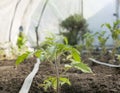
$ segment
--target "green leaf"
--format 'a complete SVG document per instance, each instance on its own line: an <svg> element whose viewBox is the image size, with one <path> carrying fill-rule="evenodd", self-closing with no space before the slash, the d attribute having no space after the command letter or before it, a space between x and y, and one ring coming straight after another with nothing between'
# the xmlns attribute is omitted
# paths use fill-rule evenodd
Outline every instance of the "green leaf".
<svg viewBox="0 0 120 93"><path fill-rule="evenodd" d="M111 26L109 23L106 23L105 25L110 31L112 27Z"/></svg>
<svg viewBox="0 0 120 93"><path fill-rule="evenodd" d="M47 52L51 55L55 53L56 48L53 44L53 46L51 46L47 48Z"/></svg>
<svg viewBox="0 0 120 93"><path fill-rule="evenodd" d="M105 25L106 24L102 24L101 27L104 27Z"/></svg>
<svg viewBox="0 0 120 93"><path fill-rule="evenodd" d="M72 58L72 55L68 55L66 59L68 60Z"/></svg>
<svg viewBox="0 0 120 93"><path fill-rule="evenodd" d="M45 87L47 88L52 87L54 89L58 88L57 87L57 81L56 77L51 77L53 76L49 77L45 80L44 81Z"/></svg>
<svg viewBox="0 0 120 93"><path fill-rule="evenodd" d="M113 25L113 29L117 29L119 24L120 24L120 20L118 20L114 22Z"/></svg>
<svg viewBox="0 0 120 93"><path fill-rule="evenodd" d="M44 82L43 86L44 85L43 87L45 91L48 91L46 90L52 86L51 78L50 77L48 78L45 80L44 80L43 84Z"/></svg>
<svg viewBox="0 0 120 93"><path fill-rule="evenodd" d="M65 44L68 45L68 41L67 37L64 37Z"/></svg>
<svg viewBox="0 0 120 93"><path fill-rule="evenodd" d="M71 85L71 84L68 78L62 77L59 78L61 85L61 86L65 84Z"/></svg>
<svg viewBox="0 0 120 93"><path fill-rule="evenodd" d="M78 50L68 45L64 45L61 47L64 52L67 51L65 52L70 52L70 53L75 61L77 61L81 62L80 53Z"/></svg>
<svg viewBox="0 0 120 93"><path fill-rule="evenodd" d="M51 46L49 46L46 50L46 55L47 59L51 60L51 61L55 59L56 49L57 48L53 45Z"/></svg>
<svg viewBox="0 0 120 93"><path fill-rule="evenodd" d="M45 61L46 59L46 55L42 54L41 53L40 58L41 62Z"/></svg>
<svg viewBox="0 0 120 93"><path fill-rule="evenodd" d="M34 55L38 58L40 58L42 51L43 50L38 50L36 51L35 51Z"/></svg>
<svg viewBox="0 0 120 93"><path fill-rule="evenodd" d="M117 58L120 62L120 55L117 55Z"/></svg>
<svg viewBox="0 0 120 93"><path fill-rule="evenodd" d="M71 65L76 68L80 70L85 73L92 73L91 69L85 64L81 62L73 62Z"/></svg>
<svg viewBox="0 0 120 93"><path fill-rule="evenodd" d="M31 52L28 51L23 54L19 56L18 57L16 61L16 65L18 65L24 61L29 55Z"/></svg>
<svg viewBox="0 0 120 93"><path fill-rule="evenodd" d="M56 91L57 87L57 78L55 77L53 77L52 81L52 85L53 89L55 89Z"/></svg>
<svg viewBox="0 0 120 93"><path fill-rule="evenodd" d="M67 70L71 68L72 68L72 66L68 64L65 64L65 69Z"/></svg>
<svg viewBox="0 0 120 93"><path fill-rule="evenodd" d="M48 77L45 81L44 79L44 84L45 84L44 88L47 89L51 87L56 90L57 88L57 78L52 76ZM59 82L61 86L65 84L71 85L71 84L68 78L62 77L60 77L59 80Z"/></svg>
<svg viewBox="0 0 120 93"><path fill-rule="evenodd" d="M74 60L80 62L81 62L80 54L76 49L72 48L71 52L72 51L71 53L73 57Z"/></svg>

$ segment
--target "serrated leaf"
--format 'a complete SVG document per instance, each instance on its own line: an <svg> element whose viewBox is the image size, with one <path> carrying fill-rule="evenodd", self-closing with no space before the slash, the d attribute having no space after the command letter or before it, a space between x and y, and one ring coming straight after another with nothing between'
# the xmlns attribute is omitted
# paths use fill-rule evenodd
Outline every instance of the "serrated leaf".
<svg viewBox="0 0 120 93"><path fill-rule="evenodd" d="M31 52L28 51L23 54L19 56L18 57L16 61L16 65L18 65L24 61L29 55Z"/></svg>
<svg viewBox="0 0 120 93"><path fill-rule="evenodd" d="M64 51L66 51L70 52L74 60L77 61L81 62L80 54L79 51L72 47L68 45L64 45L66 46L63 46Z"/></svg>
<svg viewBox="0 0 120 93"><path fill-rule="evenodd" d="M72 65L74 67L77 69L78 69L85 73L92 73L92 70L85 64L81 62L73 62Z"/></svg>

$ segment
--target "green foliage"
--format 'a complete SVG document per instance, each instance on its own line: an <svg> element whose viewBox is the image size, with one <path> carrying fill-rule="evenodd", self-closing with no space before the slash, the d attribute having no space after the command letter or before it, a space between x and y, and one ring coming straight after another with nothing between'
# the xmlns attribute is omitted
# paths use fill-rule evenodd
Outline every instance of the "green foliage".
<svg viewBox="0 0 120 93"><path fill-rule="evenodd" d="M84 37L82 36L88 31L87 26L88 26L85 19L80 15L79 14L75 14L70 16L69 17L62 21L60 25L64 30L64 31L59 32L66 37L68 38L68 44L72 45L76 45L77 44L79 40L83 40Z"/></svg>
<svg viewBox="0 0 120 93"><path fill-rule="evenodd" d="M66 83L69 85L70 85L70 81L66 78L64 77L63 79L62 74L60 76L59 69L60 60L62 57L60 56L64 55L66 56L66 60L68 60L72 62L70 65L70 67L73 67L87 73L91 73L92 72L90 68L86 65L82 63L79 51L74 48L66 43L68 42L66 38L63 38L64 41L65 39L66 44L59 42L58 42L59 40L56 41L57 38L58 40L58 36L53 35L49 37L46 37L45 41L42 43L41 44L40 48L34 52L28 52L18 57L17 62L16 60L16 64L17 64L21 63L24 59L30 55L34 55L39 58L43 60L41 61L46 61L51 63L55 66L56 72L56 77L50 77L44 81L44 88L47 89L49 88L47 87L53 87L51 88L56 89L57 93L60 93L58 92L60 88L61 87L58 85L62 85ZM70 59L67 57L70 56Z"/></svg>
<svg viewBox="0 0 120 93"><path fill-rule="evenodd" d="M25 34L24 36L23 32L20 32L17 40L17 45L20 50L25 44L26 42Z"/></svg>
<svg viewBox="0 0 120 93"><path fill-rule="evenodd" d="M37 58L41 58L40 57L42 53L42 50L38 50L34 52L34 54Z"/></svg>
<svg viewBox="0 0 120 93"><path fill-rule="evenodd" d="M73 61L71 65L73 66L71 67L73 67L80 70L85 73L92 73L91 69L85 64L81 62L77 62Z"/></svg>
<svg viewBox="0 0 120 93"><path fill-rule="evenodd" d="M46 90L52 87L55 91L57 88L57 78L52 76L50 77L48 77L45 81L44 79L43 86L45 91L48 91ZM59 80L60 82L59 83L61 86L65 84L71 85L71 84L68 78L64 77L60 77Z"/></svg>
<svg viewBox="0 0 120 93"><path fill-rule="evenodd" d="M73 67L87 73L91 73L92 72L91 70L87 65L83 64L81 60L79 51L78 51L74 48L66 43L66 44L61 43L57 42L55 42L55 38L56 38L55 36L53 37L50 38L50 37L45 40L48 40L43 43L47 46L45 50L47 53L47 58L50 62L50 60L55 60L56 66L57 67L56 70L59 68L58 61L59 63L59 59L61 56L62 55L65 53L69 54L65 57L71 56L71 59L70 59L72 63L71 64L69 67ZM46 86L44 87L47 88L48 88L49 85L53 87L55 89L57 88L58 89L57 85L58 81L57 83L57 77L60 83L61 81L61 76L62 75L58 76L59 75L59 71L57 72L55 73L57 73L56 78L52 78L52 79L54 82L55 83L50 83L51 77L50 80L46 80L48 81ZM68 81L67 78L64 78L64 80ZM65 84L63 83L67 83L63 81L62 83ZM66 40L67 43L67 39L63 39Z"/></svg>
<svg viewBox="0 0 120 93"><path fill-rule="evenodd" d="M68 40L67 37L64 37L64 40L65 44L68 44Z"/></svg>
<svg viewBox="0 0 120 93"><path fill-rule="evenodd" d="M67 18L63 21L62 20L61 26L70 31L77 30L77 31L82 29L86 29L84 28L88 25L86 25L86 21L82 16L78 14L73 14L75 15L72 15Z"/></svg>
<svg viewBox="0 0 120 93"><path fill-rule="evenodd" d="M112 26L108 23L102 25L103 28L104 26L107 27L110 32L111 32L113 40L117 40L119 38L120 32L120 28L117 26L120 24L120 20L116 21L112 24L114 25Z"/></svg>
<svg viewBox="0 0 120 93"><path fill-rule="evenodd" d="M106 32L104 31L100 32L102 33L98 33L98 40L102 49L103 53L106 53L106 46L105 45L107 41L109 38L109 36L105 37L104 36Z"/></svg>
<svg viewBox="0 0 120 93"><path fill-rule="evenodd" d="M109 35L108 37L104 37L104 36L106 32L104 31L100 32L102 33L98 33L98 39L100 43L101 46L105 46L106 43L109 38Z"/></svg>
<svg viewBox="0 0 120 93"><path fill-rule="evenodd" d="M71 55L72 55L74 60L80 62L81 62L80 53L74 48L72 48L71 51Z"/></svg>
<svg viewBox="0 0 120 93"><path fill-rule="evenodd" d="M16 65L18 65L23 62L27 57L28 59L28 55L29 56L31 52L28 51L19 56L18 57L16 61Z"/></svg>
<svg viewBox="0 0 120 93"><path fill-rule="evenodd" d="M94 40L94 36L98 33L91 34L93 33L88 32L84 35L85 45L86 49L90 50L91 48L92 50Z"/></svg>
<svg viewBox="0 0 120 93"><path fill-rule="evenodd" d="M66 38L62 38L65 40L66 44L60 43L55 41L58 36L57 37L53 36L51 37L48 38L48 36L45 41L42 43L42 47L46 46L45 50L47 53L47 59L49 59L53 58L54 59L56 55L59 56L65 53L66 52L70 53L73 57L73 59L77 61L81 61L80 56L79 50L78 52L76 49L66 43L68 42Z"/></svg>
<svg viewBox="0 0 120 93"><path fill-rule="evenodd" d="M88 32L84 35L84 39L85 45L84 44L85 48L86 50L87 48L87 55L88 57L91 56L92 50L93 52L93 46L94 48L93 44L95 39L94 38L95 35L97 35L97 33L91 34L93 33Z"/></svg>
<svg viewBox="0 0 120 93"><path fill-rule="evenodd" d="M117 55L117 60L119 60L120 62L120 55Z"/></svg>
<svg viewBox="0 0 120 93"><path fill-rule="evenodd" d="M113 25L113 26L108 23L102 25L102 28L104 26L108 28L108 29L111 33L113 35L111 35L114 42L114 46L112 50L112 59L114 60L115 59L114 55L115 57L116 48L119 47L119 40L120 32L120 28L118 27L120 23L120 20L118 20L114 22Z"/></svg>
<svg viewBox="0 0 120 93"><path fill-rule="evenodd" d="M85 50L85 48L86 48L84 44L78 44L80 45L75 45L75 47L78 51L83 52L81 51Z"/></svg>

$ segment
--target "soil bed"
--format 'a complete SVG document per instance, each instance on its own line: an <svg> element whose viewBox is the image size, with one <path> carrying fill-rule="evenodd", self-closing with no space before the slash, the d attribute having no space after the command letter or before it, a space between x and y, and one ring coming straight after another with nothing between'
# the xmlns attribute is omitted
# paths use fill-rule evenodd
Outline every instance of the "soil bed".
<svg viewBox="0 0 120 93"><path fill-rule="evenodd" d="M62 86L61 93L120 93L120 69L118 68L113 68L100 65L95 64L91 66L90 66L93 72L93 74L87 74L83 73L80 71L73 69L69 70L66 74L69 78L72 84L71 86L66 85ZM25 61L25 62L21 64L16 68L15 65L15 60L4 60L0 61L0 93L18 93L22 85L24 80L29 73L30 73L33 68L34 65L36 61L35 58L32 58ZM53 93L53 92L50 88L49 92L44 92L42 87L38 86L41 84L42 84L43 80L49 76L54 75L54 69L49 63L45 62L43 63L41 63L40 68L36 76L35 77L30 90L29 93ZM62 66L61 69L62 71Z"/></svg>

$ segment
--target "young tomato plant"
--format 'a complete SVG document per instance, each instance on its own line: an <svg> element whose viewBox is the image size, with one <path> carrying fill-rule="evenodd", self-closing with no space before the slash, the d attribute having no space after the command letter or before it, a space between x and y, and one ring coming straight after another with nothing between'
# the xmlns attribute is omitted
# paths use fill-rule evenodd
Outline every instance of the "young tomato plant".
<svg viewBox="0 0 120 93"><path fill-rule="evenodd" d="M113 60L115 59L114 56L115 58L116 48L119 47L118 44L120 32L120 28L118 27L120 23L120 20L117 21L116 20L113 24L113 26L112 26L108 23L102 25L103 28L103 26L107 27L107 28L111 33L112 38L113 40L113 44L114 46L112 50L112 54Z"/></svg>
<svg viewBox="0 0 120 93"><path fill-rule="evenodd" d="M19 56L16 62L16 64L18 64L22 62L25 58L32 54L33 55L34 55L39 58L41 59L39 60L45 61L45 60L51 63L52 63L55 68L55 72L56 74L55 76L51 76L47 78L44 82L44 87L46 90L50 87L52 87L54 89L56 93L60 93L61 86L66 83L66 84L71 85L70 81L69 80L69 79L64 76L63 77L63 73L60 73L59 68L60 70L60 66L62 55L65 55L66 53L66 61L67 59L71 61L72 62L66 65L65 64L65 68L67 68L67 70L71 68L72 67L73 67L87 73L91 73L92 72L90 68L85 64L81 61L80 54L76 49L69 45L68 46L68 42L66 38L64 38L65 44L59 42L58 37L59 36L52 35L52 37L47 37L45 41L42 43L41 44L40 49L35 51L36 52L29 53L31 52L28 52L24 54L21 56ZM67 57L70 56L69 58Z"/></svg>
<svg viewBox="0 0 120 93"><path fill-rule="evenodd" d="M88 51L88 56L91 56L91 52L93 49L94 36L98 33L91 34L93 33L88 32L84 35L85 45L85 46Z"/></svg>
<svg viewBox="0 0 120 93"><path fill-rule="evenodd" d="M105 45L107 41L109 38L109 36L105 37L104 36L106 32L104 31L100 32L102 33L98 33L98 40L100 44L100 46L102 49L102 55L106 53L106 46Z"/></svg>
<svg viewBox="0 0 120 93"><path fill-rule="evenodd" d="M20 50L25 44L26 42L27 41L23 32L23 27L21 25L19 29L20 30L17 41L17 45Z"/></svg>

